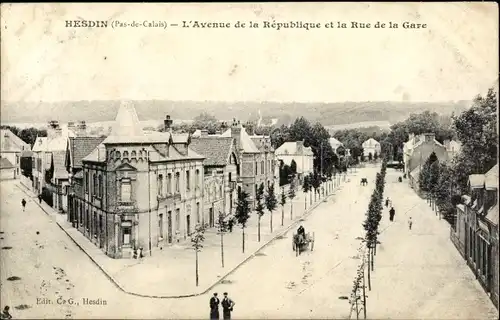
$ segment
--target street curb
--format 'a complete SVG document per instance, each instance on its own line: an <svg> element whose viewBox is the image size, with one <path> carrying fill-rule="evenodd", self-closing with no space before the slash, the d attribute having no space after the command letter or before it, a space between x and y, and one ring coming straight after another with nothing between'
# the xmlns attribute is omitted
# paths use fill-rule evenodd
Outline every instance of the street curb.
<svg viewBox="0 0 500 320"><path fill-rule="evenodd" d="M320 199L305 211L304 214L299 217L283 230L278 233L270 239L241 262L238 264L206 289L200 292L191 294L181 295L162 296L152 295L145 295L128 291L126 290L98 263L94 259L67 231L55 218L55 221L59 228L75 243L77 247L87 255L90 259L104 274L119 290L127 294L145 298L168 299L174 299L194 297L206 294L221 282L231 275L244 264L253 258L262 250L276 240L277 238L282 236L288 232L305 218L311 215L318 206L324 202L324 200L336 195L336 192L341 185L339 185L336 190L334 189L332 193L321 199ZM38 202L37 204L47 215L51 217L53 216L44 209ZM29 196L29 194L23 189L16 185L19 189Z"/></svg>

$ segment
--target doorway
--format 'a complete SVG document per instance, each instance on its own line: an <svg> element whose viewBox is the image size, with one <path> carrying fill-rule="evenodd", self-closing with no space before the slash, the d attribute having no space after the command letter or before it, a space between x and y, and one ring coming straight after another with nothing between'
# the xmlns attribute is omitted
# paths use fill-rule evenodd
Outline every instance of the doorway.
<svg viewBox="0 0 500 320"><path fill-rule="evenodd" d="M214 215L213 208L209 208L209 225L210 227L214 227Z"/></svg>
<svg viewBox="0 0 500 320"><path fill-rule="evenodd" d="M187 215L186 218L186 225L187 235L190 236L191 234L191 228L190 219L190 215Z"/></svg>

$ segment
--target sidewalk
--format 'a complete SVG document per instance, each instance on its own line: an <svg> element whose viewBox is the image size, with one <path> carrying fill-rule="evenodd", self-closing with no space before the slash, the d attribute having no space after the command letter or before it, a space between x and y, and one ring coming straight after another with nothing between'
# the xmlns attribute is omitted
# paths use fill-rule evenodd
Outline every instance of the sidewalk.
<svg viewBox="0 0 500 320"><path fill-rule="evenodd" d="M498 313L471 271L467 266L449 238L449 224L443 219L439 219L426 202L420 198L408 185L407 179L400 183L396 180L401 174L388 169L386 179L386 189L383 196L392 199L396 213L394 222L389 222L388 209L384 206L382 219L380 223L380 241L374 261L374 270L371 274L372 291L367 291L367 316L371 319L391 318L396 319L498 319ZM413 221L412 230L408 229L408 219L411 215Z"/></svg>
<svg viewBox="0 0 500 320"><path fill-rule="evenodd" d="M111 259L66 221L66 215L57 213L49 206L44 203L40 204L34 194L22 185L18 187L32 197L34 202L44 211L56 221L61 228L90 258L107 276L114 284L126 293L144 297L167 298L176 298L194 296L203 294L222 281L240 266L257 254L260 250L298 224L303 218L311 213L324 199L318 199L310 206L309 194L307 197L307 210L304 212L304 195L302 191L298 191L293 203L293 220L290 219L290 198L284 208L284 226L281 226L282 209L279 205L273 213L273 233L270 233L270 213L266 210L261 222L261 241L257 242L257 215L252 211L245 233L245 253L242 253L242 231L239 226L235 226L233 232L224 234L224 269L221 265L221 238L213 228L206 231L202 251L198 253L199 263L199 286L195 286L195 253L189 240L185 242L154 251L152 256L147 255L142 259ZM341 183L330 196L334 195L349 179L350 173L345 182L341 178ZM278 201L281 190L276 190Z"/></svg>

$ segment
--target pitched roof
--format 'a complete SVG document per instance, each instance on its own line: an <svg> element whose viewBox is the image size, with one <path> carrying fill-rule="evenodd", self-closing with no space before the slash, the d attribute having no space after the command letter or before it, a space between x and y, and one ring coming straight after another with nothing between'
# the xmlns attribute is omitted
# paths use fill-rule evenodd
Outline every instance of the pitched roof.
<svg viewBox="0 0 500 320"><path fill-rule="evenodd" d="M10 130L8 129L1 129L0 132L0 150L4 152L11 151L17 152L30 149L30 146L21 139Z"/></svg>
<svg viewBox="0 0 500 320"><path fill-rule="evenodd" d="M496 225L498 225L499 221L499 212L498 201L494 206L489 209L487 214L485 218L493 224Z"/></svg>
<svg viewBox="0 0 500 320"><path fill-rule="evenodd" d="M372 138L367 139L366 141L362 143L362 146L372 145L374 146L376 145L380 145L380 143L376 140Z"/></svg>
<svg viewBox="0 0 500 320"><path fill-rule="evenodd" d="M257 135L251 135L253 136L249 136L251 140L257 148L259 151L266 152L273 151L273 148L270 142L270 138L269 136Z"/></svg>
<svg viewBox="0 0 500 320"><path fill-rule="evenodd" d="M241 133L240 134L240 141L239 141L241 148L246 153L260 153L260 151L252 140L247 133L244 127L240 124ZM232 128L227 129L224 133L219 136L221 137L232 137Z"/></svg>
<svg viewBox="0 0 500 320"><path fill-rule="evenodd" d="M275 150L275 154L278 155L306 155L308 156L313 155L312 149L309 147L304 147L303 144L301 149L298 142L285 142L279 147Z"/></svg>
<svg viewBox="0 0 500 320"><path fill-rule="evenodd" d="M206 157L204 161L204 165L209 166L224 166L228 164L230 154L233 149L234 140L230 137L212 137L208 136L206 137L201 137L192 139L190 146L195 152L202 155Z"/></svg>
<svg viewBox="0 0 500 320"><path fill-rule="evenodd" d="M339 141L339 140L334 137L330 137L332 138L329 138L329 142L332 147L338 147L339 145L343 145L343 143Z"/></svg>
<svg viewBox="0 0 500 320"><path fill-rule="evenodd" d="M69 144L72 167L77 168L82 168L82 159L91 153L100 143L104 141L105 138L101 137L70 137L69 140Z"/></svg>
<svg viewBox="0 0 500 320"><path fill-rule="evenodd" d="M497 164L485 174L485 185L486 189L498 189L498 179L499 177L498 164Z"/></svg>
<svg viewBox="0 0 500 320"><path fill-rule="evenodd" d="M0 169L14 168L15 166L6 158L0 158Z"/></svg>
<svg viewBox="0 0 500 320"><path fill-rule="evenodd" d="M68 178L68 174L65 168L65 158L66 152L64 151L56 151L52 153L52 158L54 165L54 178L59 179L64 178Z"/></svg>
<svg viewBox="0 0 500 320"><path fill-rule="evenodd" d="M33 146L32 149L33 152L46 151L48 142L48 138L46 137L37 137Z"/></svg>
<svg viewBox="0 0 500 320"><path fill-rule="evenodd" d="M481 174L471 174L473 175L469 175L469 181L471 188L483 188L484 186L485 179L485 175Z"/></svg>

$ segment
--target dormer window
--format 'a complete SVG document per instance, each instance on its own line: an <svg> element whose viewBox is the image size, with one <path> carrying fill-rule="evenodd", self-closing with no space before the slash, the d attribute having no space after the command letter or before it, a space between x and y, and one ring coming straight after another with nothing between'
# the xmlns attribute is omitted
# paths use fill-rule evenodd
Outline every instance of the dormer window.
<svg viewBox="0 0 500 320"><path fill-rule="evenodd" d="M132 151L131 154L131 160L137 160L137 156L136 151Z"/></svg>
<svg viewBox="0 0 500 320"><path fill-rule="evenodd" d="M122 159L121 158L121 154L120 151L116 151L115 155L115 159L118 160Z"/></svg>
<svg viewBox="0 0 500 320"><path fill-rule="evenodd" d="M129 178L125 178L121 180L120 187L120 198L122 202L130 202L131 200L131 181Z"/></svg>
<svg viewBox="0 0 500 320"><path fill-rule="evenodd" d="M124 151L123 154L124 161L125 160L129 160L128 156L129 157L128 151Z"/></svg>

